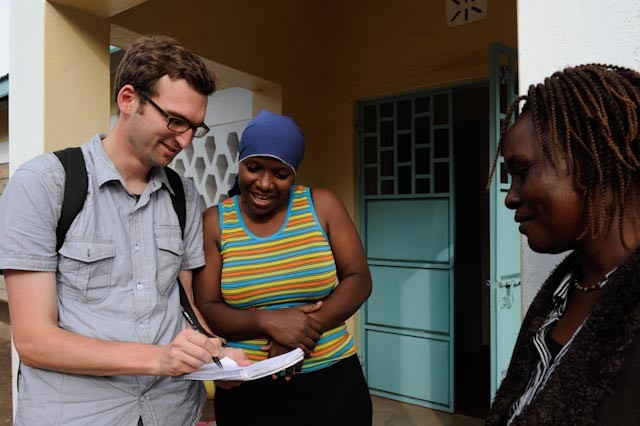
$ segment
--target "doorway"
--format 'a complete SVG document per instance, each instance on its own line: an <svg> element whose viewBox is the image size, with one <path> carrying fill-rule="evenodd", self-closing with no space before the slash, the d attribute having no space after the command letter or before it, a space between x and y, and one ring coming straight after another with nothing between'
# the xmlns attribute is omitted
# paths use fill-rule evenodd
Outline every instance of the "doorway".
<svg viewBox="0 0 640 426"><path fill-rule="evenodd" d="M455 246L455 297L454 301L455 323L455 390L456 412L474 417L484 418L489 408L490 396L490 312L489 289L485 284L489 278L489 192L485 189L489 162L489 85L483 85L459 87L453 90L453 138L455 197L455 223L456 227Z"/></svg>
<svg viewBox="0 0 640 426"><path fill-rule="evenodd" d="M361 230L373 279L374 290L364 309L363 322L362 350L367 378L372 394L427 407L482 418L490 406L490 312L489 289L484 283L489 279L489 193L485 188L489 159L489 85L485 82L364 102L359 105L362 203Z"/></svg>

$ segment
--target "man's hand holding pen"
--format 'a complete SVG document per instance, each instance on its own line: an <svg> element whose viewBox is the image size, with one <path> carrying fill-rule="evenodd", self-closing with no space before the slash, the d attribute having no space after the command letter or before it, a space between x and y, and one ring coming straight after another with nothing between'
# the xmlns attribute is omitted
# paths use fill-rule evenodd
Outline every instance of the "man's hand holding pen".
<svg viewBox="0 0 640 426"><path fill-rule="evenodd" d="M191 329L185 329L180 332L169 345L158 347L159 353L155 360L155 365L156 375L165 376L173 376L193 372L206 363L211 363L213 357L221 358L226 356L232 359L239 365L247 365L251 364L243 350L232 348L224 348L222 339L218 338L210 338L199 332Z"/></svg>

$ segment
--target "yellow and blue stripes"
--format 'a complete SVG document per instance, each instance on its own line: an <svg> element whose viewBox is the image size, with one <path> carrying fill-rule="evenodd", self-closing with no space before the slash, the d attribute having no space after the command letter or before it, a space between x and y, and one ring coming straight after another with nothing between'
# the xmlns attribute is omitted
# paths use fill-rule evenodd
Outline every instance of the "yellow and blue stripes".
<svg viewBox="0 0 640 426"><path fill-rule="evenodd" d="M272 236L260 237L253 235L243 222L236 196L219 204L221 239L222 270L221 285L224 302L237 309L280 309L315 302L328 296L338 283L334 259L328 239L317 218L309 188L302 186L292 187L287 214L281 229ZM302 372L313 371L330 365L355 353L356 349L353 337L348 333L345 324L324 332L310 357L304 361ZM259 349L267 342L267 338L237 342L227 341L228 346L243 348L253 362L266 359L267 353Z"/></svg>

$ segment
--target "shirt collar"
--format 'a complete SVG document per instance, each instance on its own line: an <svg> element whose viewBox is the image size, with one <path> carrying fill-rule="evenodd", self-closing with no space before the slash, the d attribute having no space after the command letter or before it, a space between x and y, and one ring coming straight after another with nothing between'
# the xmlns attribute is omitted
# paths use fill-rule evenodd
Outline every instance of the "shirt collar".
<svg viewBox="0 0 640 426"><path fill-rule="evenodd" d="M94 168L93 172L96 178L96 181L99 187L103 186L105 183L113 181L120 181L124 188L126 186L117 169L111 160L107 155L101 140L106 137L106 134L95 134L91 140L88 147L88 152L94 163ZM163 168L159 167L153 167L150 172L148 185L149 193L158 190L163 184L173 196L175 192L171 186Z"/></svg>
<svg viewBox="0 0 640 426"><path fill-rule="evenodd" d="M557 307L560 306L565 307L567 302L570 286L572 279L574 269L572 268L565 276L558 287L556 289L553 294L552 299L554 303Z"/></svg>
<svg viewBox="0 0 640 426"><path fill-rule="evenodd" d="M93 136L93 137L88 145L88 153L92 160L94 165L93 170L98 186L100 187L107 182L115 180L121 181L121 177L114 165L107 155L102 144L102 139L106 137L106 134L98 134Z"/></svg>

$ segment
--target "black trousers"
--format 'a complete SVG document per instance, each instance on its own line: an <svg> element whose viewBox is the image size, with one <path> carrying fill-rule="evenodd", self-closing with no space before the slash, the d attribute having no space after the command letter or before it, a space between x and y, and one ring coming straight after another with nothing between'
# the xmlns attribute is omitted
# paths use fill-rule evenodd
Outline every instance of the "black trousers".
<svg viewBox="0 0 640 426"><path fill-rule="evenodd" d="M372 422L372 406L370 394L357 356L353 355L329 367L313 372L296 375L288 382L281 378L275 380L269 377L243 383L237 387L227 390L217 387L214 400L215 414L218 426L230 426L260 424L267 425L342 426L370 426Z"/></svg>

